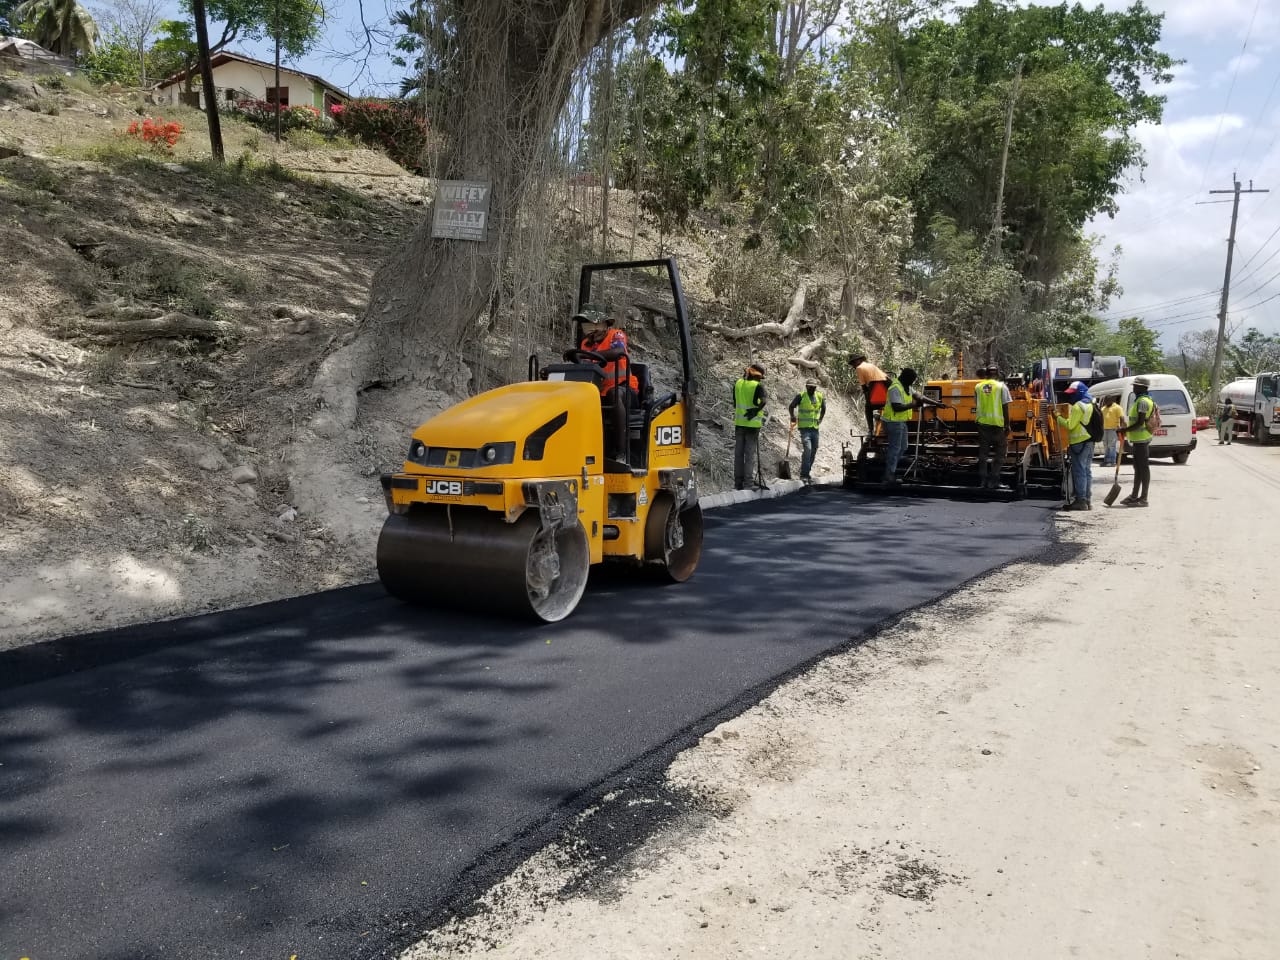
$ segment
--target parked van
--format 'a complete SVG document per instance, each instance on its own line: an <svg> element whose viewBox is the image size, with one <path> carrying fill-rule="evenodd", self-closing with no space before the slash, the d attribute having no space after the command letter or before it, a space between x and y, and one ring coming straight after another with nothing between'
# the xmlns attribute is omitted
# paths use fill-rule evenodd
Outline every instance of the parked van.
<svg viewBox="0 0 1280 960"><path fill-rule="evenodd" d="M1150 442L1150 457L1171 457L1174 462L1180 464L1186 463L1197 442L1194 424L1194 407L1189 393L1181 380L1173 374L1148 374L1143 376L1150 384L1149 395L1159 408L1162 427ZM1089 388L1090 394L1101 404L1114 397L1127 415L1134 398L1132 385L1136 377L1130 376L1097 383Z"/></svg>

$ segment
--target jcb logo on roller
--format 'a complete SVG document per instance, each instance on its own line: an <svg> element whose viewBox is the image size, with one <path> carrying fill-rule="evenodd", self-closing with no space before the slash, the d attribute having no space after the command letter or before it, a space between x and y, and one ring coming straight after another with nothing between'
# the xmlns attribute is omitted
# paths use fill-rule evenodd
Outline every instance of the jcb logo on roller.
<svg viewBox="0 0 1280 960"><path fill-rule="evenodd" d="M452 496L458 496L462 494L463 490L463 485L461 481L449 480L433 480L427 482L425 492L429 494Z"/></svg>
<svg viewBox="0 0 1280 960"><path fill-rule="evenodd" d="M682 443L683 430L681 426L677 425L675 426L666 426L658 427L656 431L656 444L660 446L671 445L678 445Z"/></svg>

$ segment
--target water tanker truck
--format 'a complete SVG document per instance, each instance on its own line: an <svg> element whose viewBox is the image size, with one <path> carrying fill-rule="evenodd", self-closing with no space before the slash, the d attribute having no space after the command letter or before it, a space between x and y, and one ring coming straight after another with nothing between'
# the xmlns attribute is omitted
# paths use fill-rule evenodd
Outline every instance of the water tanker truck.
<svg viewBox="0 0 1280 960"><path fill-rule="evenodd" d="M1219 410L1226 400L1230 399L1235 409L1234 433L1251 436L1258 443L1266 443L1280 436L1280 372L1270 372L1234 380L1220 389L1218 398Z"/></svg>

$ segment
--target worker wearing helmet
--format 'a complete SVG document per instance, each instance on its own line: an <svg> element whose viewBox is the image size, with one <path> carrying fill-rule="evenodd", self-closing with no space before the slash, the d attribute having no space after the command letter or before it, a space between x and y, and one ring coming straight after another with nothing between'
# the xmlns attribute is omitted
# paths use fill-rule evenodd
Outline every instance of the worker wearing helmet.
<svg viewBox="0 0 1280 960"><path fill-rule="evenodd" d="M922 406L922 402L912 394L911 388L918 376L912 368L904 368L897 377L889 381L886 404L881 414L881 421L887 440L887 445L882 482L888 485L896 485L900 483L896 476L898 463L908 444L908 425L912 416L912 411Z"/></svg>
<svg viewBox="0 0 1280 960"><path fill-rule="evenodd" d="M806 379L805 390L794 398L789 406L790 420L792 428L798 426L801 437L802 449L800 476L803 483L807 485L811 483L811 472L819 442L819 427L826 413L825 397L818 389L818 381L812 378Z"/></svg>
<svg viewBox="0 0 1280 960"><path fill-rule="evenodd" d="M748 476L752 472L754 463L755 477L759 482L758 437L765 420L764 407L767 399L765 389L761 382L765 375L765 369L761 363L752 363L745 368L743 376L736 381L733 392L735 413L734 485L736 490L745 490Z"/></svg>
<svg viewBox="0 0 1280 960"><path fill-rule="evenodd" d="M1148 396L1150 383L1145 377L1137 377L1133 382L1133 399L1127 412L1127 426L1119 430L1127 443L1133 463L1134 483L1131 494L1119 502L1127 506L1146 507L1150 480L1149 450L1152 433L1147 423L1155 407L1154 400Z"/></svg>
<svg viewBox="0 0 1280 960"><path fill-rule="evenodd" d="M981 489L998 490L1000 486L1000 477L1006 454L1010 424L1009 412L1011 403L1011 394L1008 387L1002 380L999 369L993 367L977 371L980 379L975 386L976 412L978 439L978 457L977 468L978 484Z"/></svg>
<svg viewBox="0 0 1280 960"><path fill-rule="evenodd" d="M604 306L597 304L586 304L572 319L581 325L582 335L579 349L598 355L606 362L601 364L604 374L604 379L601 385L601 394L606 397L620 385L625 385L632 393L628 407L635 406L634 397L638 389L638 379L631 373L627 337L624 331L616 326L616 319Z"/></svg>
<svg viewBox="0 0 1280 960"><path fill-rule="evenodd" d="M1071 405L1067 417L1057 416L1058 422L1068 430L1069 457L1074 498L1065 504L1063 509L1077 511L1091 510L1091 489L1092 463L1094 443L1087 427L1094 413L1094 405L1086 384L1078 380L1072 382L1063 393Z"/></svg>
<svg viewBox="0 0 1280 960"><path fill-rule="evenodd" d="M853 369L864 392L866 424L868 437L875 432L874 412L882 409L885 403L888 384L890 379L886 373L873 363L863 353L855 352L848 357L848 365Z"/></svg>

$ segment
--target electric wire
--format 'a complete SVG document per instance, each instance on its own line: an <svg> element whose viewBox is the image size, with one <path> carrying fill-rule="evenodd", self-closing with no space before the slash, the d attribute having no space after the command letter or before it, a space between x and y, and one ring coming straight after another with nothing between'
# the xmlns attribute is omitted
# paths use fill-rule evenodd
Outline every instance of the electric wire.
<svg viewBox="0 0 1280 960"><path fill-rule="evenodd" d="M1261 0L1256 0L1254 9L1241 48L1241 52L1235 59L1235 64L1223 108L1218 117L1218 123L1215 134L1197 193L1202 192L1214 157L1227 111L1229 107L1241 64L1249 41L1257 14L1261 4Z"/></svg>

